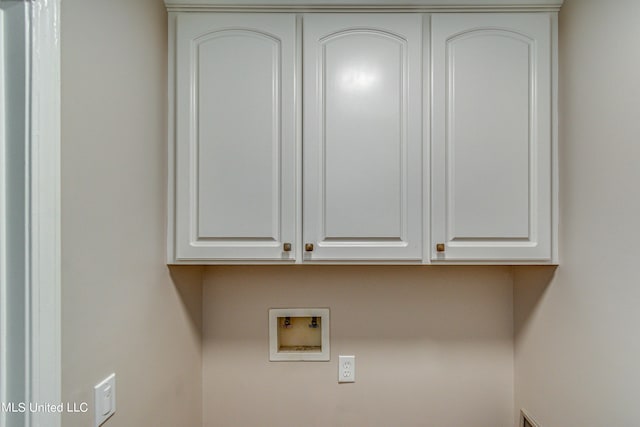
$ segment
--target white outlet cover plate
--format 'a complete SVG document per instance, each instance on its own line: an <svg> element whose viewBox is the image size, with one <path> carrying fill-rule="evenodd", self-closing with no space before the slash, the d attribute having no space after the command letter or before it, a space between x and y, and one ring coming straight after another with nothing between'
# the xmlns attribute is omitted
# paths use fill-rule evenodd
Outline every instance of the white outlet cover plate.
<svg viewBox="0 0 640 427"><path fill-rule="evenodd" d="M355 382L355 355L339 355L338 383L350 383Z"/></svg>
<svg viewBox="0 0 640 427"><path fill-rule="evenodd" d="M94 387L94 402L95 420L94 427L99 427L110 417L116 412L116 393L115 372Z"/></svg>

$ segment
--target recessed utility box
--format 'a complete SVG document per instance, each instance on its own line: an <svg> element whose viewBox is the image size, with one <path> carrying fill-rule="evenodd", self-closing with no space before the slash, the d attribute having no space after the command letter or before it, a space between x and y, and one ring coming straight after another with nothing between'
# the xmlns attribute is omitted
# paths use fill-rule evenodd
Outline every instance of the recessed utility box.
<svg viewBox="0 0 640 427"><path fill-rule="evenodd" d="M329 309L323 308L291 308L289 309L269 309L269 318L270 361L330 361L329 330Z"/></svg>

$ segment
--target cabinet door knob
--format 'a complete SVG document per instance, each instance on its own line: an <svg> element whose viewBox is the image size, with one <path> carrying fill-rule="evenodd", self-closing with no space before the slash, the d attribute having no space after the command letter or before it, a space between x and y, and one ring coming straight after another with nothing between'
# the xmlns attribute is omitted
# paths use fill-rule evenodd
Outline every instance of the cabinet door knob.
<svg viewBox="0 0 640 427"><path fill-rule="evenodd" d="M305 251L310 252L312 252L314 248L314 245L311 243L306 243L305 246Z"/></svg>
<svg viewBox="0 0 640 427"><path fill-rule="evenodd" d="M436 246L436 251L439 252L444 252L445 250L445 244L443 243L437 243Z"/></svg>
<svg viewBox="0 0 640 427"><path fill-rule="evenodd" d="M284 243L283 246L283 250L286 252L290 252L292 248L292 247L291 243Z"/></svg>

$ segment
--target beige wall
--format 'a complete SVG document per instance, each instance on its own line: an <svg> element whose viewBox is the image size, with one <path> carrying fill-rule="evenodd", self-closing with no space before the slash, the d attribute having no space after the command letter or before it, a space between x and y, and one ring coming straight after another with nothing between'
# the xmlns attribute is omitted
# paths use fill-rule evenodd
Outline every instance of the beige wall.
<svg viewBox="0 0 640 427"><path fill-rule="evenodd" d="M456 267L293 266L245 267L209 267L204 276L203 374L204 388L204 427L268 426L297 427L301 425L323 427L357 426L506 427L513 425L513 321L512 276L509 267ZM328 307L331 311L331 362L269 362L268 331L268 309L272 307ZM338 354L354 354L356 358L356 384L337 384L337 358Z"/></svg>
<svg viewBox="0 0 640 427"><path fill-rule="evenodd" d="M92 386L112 372L117 374L117 411L108 426L145 426L189 427L201 425L201 270L190 268L174 269L172 278L165 263L166 97L166 14L162 0L63 0L62 5L62 266L63 396L64 401L91 402L91 412L84 415L64 415L64 427L92 426L93 408Z"/></svg>
<svg viewBox="0 0 640 427"><path fill-rule="evenodd" d="M206 297L201 306L201 269L187 267L167 269L164 260L165 237L166 14L161 0L64 0L62 14L63 242L63 400L92 402L92 386L111 372L117 373L118 412L109 422L109 426L142 426L199 427L202 423L202 387L204 382L206 426L282 425L299 426L301 417L312 426L354 426L425 425L457 427L467 424L506 427L513 416L512 278L508 268L320 267L219 267L206 269ZM320 306L332 309L332 363L268 363L267 308L275 306ZM357 384L338 386L336 355L345 353L357 355ZM64 415L64 427L91 425L92 412L84 415ZM206 335L201 339L202 308L206 315Z"/></svg>
<svg viewBox="0 0 640 427"><path fill-rule="evenodd" d="M422 425L452 427L471 425L498 427L512 425L514 373L512 308L515 299L515 407L528 409L543 427L591 426L626 427L640 419L636 386L640 382L638 326L640 322L640 290L634 265L640 254L637 244L639 165L640 33L640 1L567 0L560 15L560 76L561 264L559 268L523 267L512 271L506 267L213 267L204 270L204 306L200 306L200 268L167 268L164 263L166 76L166 14L161 0L64 0L62 14L63 244L63 399L90 402L93 385L114 370L118 376L118 411L109 426L200 426L204 386L204 426L276 425L299 426L302 418L311 426L356 426ZM331 307L332 362L268 362L267 308L316 306ZM357 383L337 385L337 354L357 355ZM90 426L90 415L65 415L64 426ZM205 314L201 341L201 308Z"/></svg>
<svg viewBox="0 0 640 427"><path fill-rule="evenodd" d="M516 274L515 300L516 314L516 408L525 407L540 423L541 427L624 427L638 425L640 418L638 399L640 348L640 276L637 269L640 257L640 197L640 0L567 0L560 14L560 183L561 215L560 248L561 264L555 273L545 269L522 268Z"/></svg>

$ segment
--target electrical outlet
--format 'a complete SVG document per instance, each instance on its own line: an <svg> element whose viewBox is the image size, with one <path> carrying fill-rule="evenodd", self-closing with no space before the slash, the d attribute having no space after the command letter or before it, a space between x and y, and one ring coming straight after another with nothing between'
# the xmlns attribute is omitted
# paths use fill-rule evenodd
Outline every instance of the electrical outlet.
<svg viewBox="0 0 640 427"><path fill-rule="evenodd" d="M116 393L115 372L94 387L94 401L95 421L94 426L98 427L103 424L106 420L114 414L116 409Z"/></svg>
<svg viewBox="0 0 640 427"><path fill-rule="evenodd" d="M345 356L340 355L339 358L338 382L341 383L351 382L355 382L355 356L351 355Z"/></svg>

